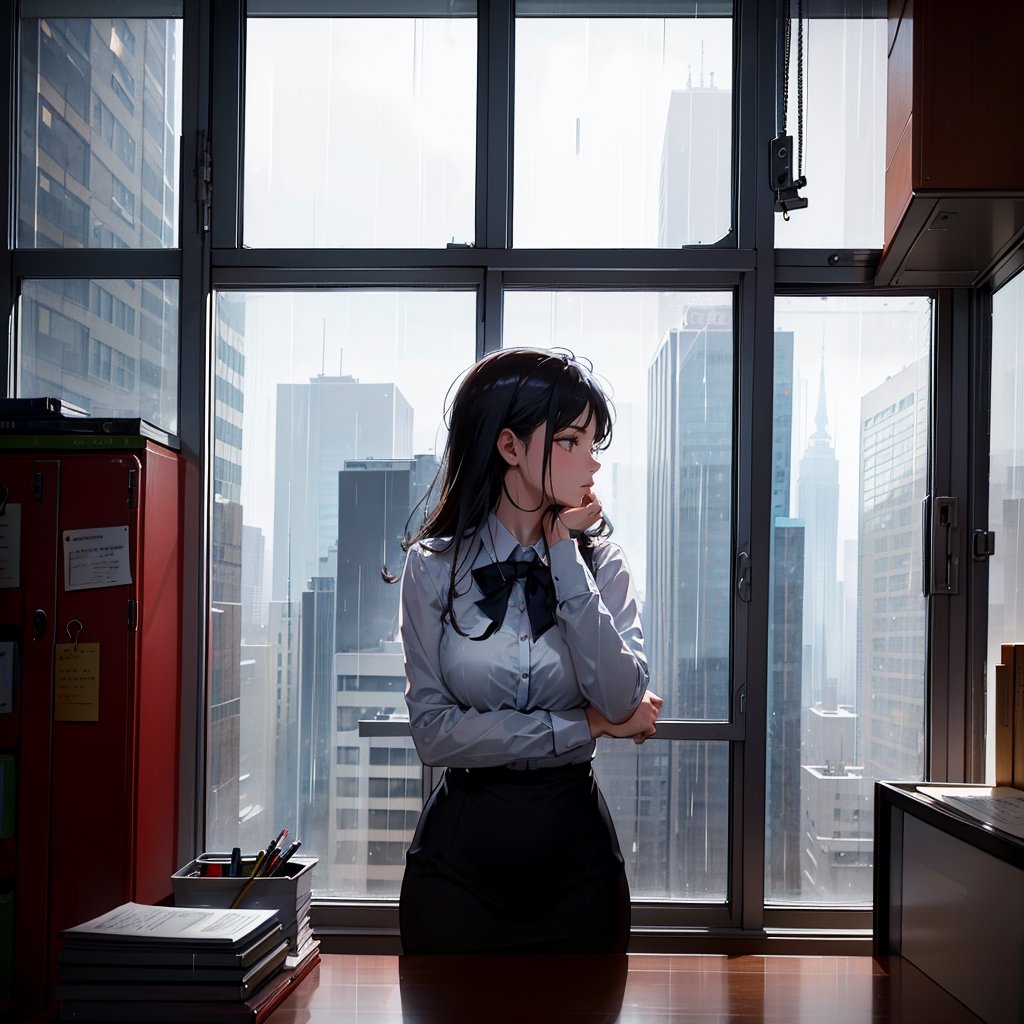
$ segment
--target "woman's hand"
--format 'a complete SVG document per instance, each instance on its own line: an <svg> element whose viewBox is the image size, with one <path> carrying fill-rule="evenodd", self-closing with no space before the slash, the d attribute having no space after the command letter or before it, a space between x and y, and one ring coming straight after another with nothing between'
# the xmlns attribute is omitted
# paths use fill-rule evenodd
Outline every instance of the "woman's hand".
<svg viewBox="0 0 1024 1024"><path fill-rule="evenodd" d="M661 710L663 702L659 696L648 690L631 716L622 723L613 723L606 719L595 707L587 706L586 713L592 738L603 736L618 738L632 738L638 745L656 732L655 722Z"/></svg>
<svg viewBox="0 0 1024 1024"><path fill-rule="evenodd" d="M596 494L591 493L584 496L583 503L577 507L569 507L551 506L543 518L545 538L549 548L559 541L568 539L576 532L582 532L592 528L599 522L602 516L602 504Z"/></svg>

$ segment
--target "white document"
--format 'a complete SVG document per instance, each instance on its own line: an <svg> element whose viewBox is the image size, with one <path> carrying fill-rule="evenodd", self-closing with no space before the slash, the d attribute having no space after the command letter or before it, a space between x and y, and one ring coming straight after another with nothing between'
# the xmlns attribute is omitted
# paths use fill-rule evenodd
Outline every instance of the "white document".
<svg viewBox="0 0 1024 1024"><path fill-rule="evenodd" d="M917 788L922 794L935 798L984 824L994 827L1024 840L1024 790L1008 787L949 787L922 785Z"/></svg>
<svg viewBox="0 0 1024 1024"><path fill-rule="evenodd" d="M129 555L129 537L128 526L70 530L64 531L63 540L64 549L65 591L71 591L131 584L132 580Z"/></svg>
<svg viewBox="0 0 1024 1024"><path fill-rule="evenodd" d="M122 939L138 942L147 941L172 944L186 943L210 946L233 944L260 930L270 918L276 918L277 910L256 910L166 907L127 903L92 920L65 930L64 934L78 938L89 938L105 940Z"/></svg>
<svg viewBox="0 0 1024 1024"><path fill-rule="evenodd" d="M21 504L8 502L0 519L0 588L18 588L20 584Z"/></svg>

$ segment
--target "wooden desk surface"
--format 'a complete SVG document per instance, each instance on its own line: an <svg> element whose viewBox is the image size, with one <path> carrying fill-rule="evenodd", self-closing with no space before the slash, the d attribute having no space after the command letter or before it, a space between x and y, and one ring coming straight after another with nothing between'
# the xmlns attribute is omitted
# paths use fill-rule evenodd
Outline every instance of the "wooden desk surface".
<svg viewBox="0 0 1024 1024"><path fill-rule="evenodd" d="M328 954L270 1019L270 1024L530 1024L635 1024L685 1021L694 1024L771 1022L775 1024L866 1024L877 1021L934 1024L977 1024L978 1019L926 977L899 957L666 955L510 957L488 956L410 957Z"/></svg>

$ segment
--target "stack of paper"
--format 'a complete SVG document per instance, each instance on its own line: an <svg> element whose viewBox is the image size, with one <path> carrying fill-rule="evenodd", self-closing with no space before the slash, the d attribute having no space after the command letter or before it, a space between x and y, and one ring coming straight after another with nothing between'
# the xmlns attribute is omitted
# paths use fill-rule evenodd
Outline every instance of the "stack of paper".
<svg viewBox="0 0 1024 1024"><path fill-rule="evenodd" d="M98 918L64 931L65 944L59 955L59 980L57 991L62 1020L183 1022L262 1021L319 959L318 944L288 962L289 944L274 910L157 907L128 903Z"/></svg>

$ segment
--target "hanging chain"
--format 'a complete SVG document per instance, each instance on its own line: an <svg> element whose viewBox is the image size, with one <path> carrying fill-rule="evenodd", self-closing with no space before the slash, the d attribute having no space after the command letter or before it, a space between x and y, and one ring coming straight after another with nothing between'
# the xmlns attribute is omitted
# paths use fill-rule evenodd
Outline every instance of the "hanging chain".
<svg viewBox="0 0 1024 1024"><path fill-rule="evenodd" d="M791 19L787 4L786 15L784 21L783 77L783 96L780 135L787 135L787 130L789 91L790 56L791 48Z"/></svg>
<svg viewBox="0 0 1024 1024"><path fill-rule="evenodd" d="M804 135L804 30L804 0L797 0L798 35L797 42L797 141L797 178L803 177ZM788 98L788 54L789 20L787 18L787 82L786 93Z"/></svg>

